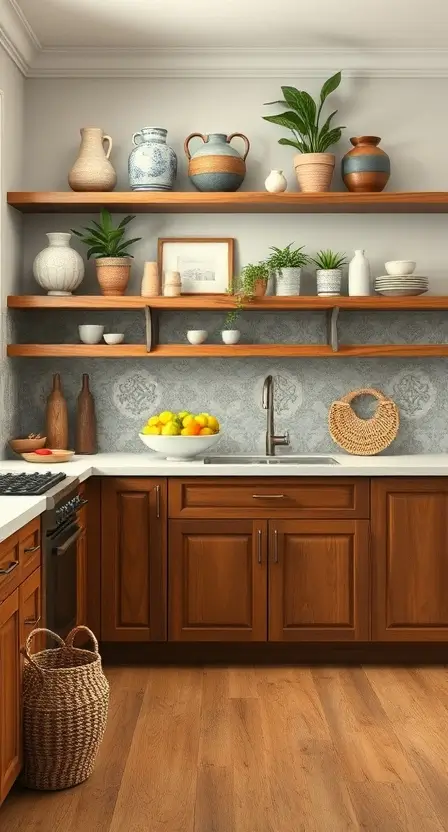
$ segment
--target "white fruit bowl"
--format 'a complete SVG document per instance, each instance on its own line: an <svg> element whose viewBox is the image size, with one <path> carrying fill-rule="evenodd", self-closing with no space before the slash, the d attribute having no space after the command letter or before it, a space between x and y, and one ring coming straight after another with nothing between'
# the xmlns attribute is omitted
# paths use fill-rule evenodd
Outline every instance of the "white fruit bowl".
<svg viewBox="0 0 448 832"><path fill-rule="evenodd" d="M203 454L208 449L219 441L221 437L220 433L212 435L202 436L174 436L148 435L139 433L139 437L146 446L152 450L163 455L168 460L178 461L192 459L197 456Z"/></svg>

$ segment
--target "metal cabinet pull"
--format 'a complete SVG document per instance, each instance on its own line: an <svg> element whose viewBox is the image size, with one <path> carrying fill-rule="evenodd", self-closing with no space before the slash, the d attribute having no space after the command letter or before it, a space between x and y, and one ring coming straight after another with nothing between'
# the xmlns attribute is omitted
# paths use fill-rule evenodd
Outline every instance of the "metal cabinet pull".
<svg viewBox="0 0 448 832"><path fill-rule="evenodd" d="M32 626L36 626L40 622L42 617L40 616L36 619L29 618L24 620L25 625Z"/></svg>
<svg viewBox="0 0 448 832"><path fill-rule="evenodd" d="M28 554L33 553L39 550L40 548L40 544L37 545L33 547L27 548L24 551L25 554Z"/></svg>
<svg viewBox="0 0 448 832"><path fill-rule="evenodd" d="M257 554L258 564L262 565L262 530L258 528L257 535Z"/></svg>
<svg viewBox="0 0 448 832"><path fill-rule="evenodd" d="M278 531L274 529L274 563L278 563L279 561L278 546Z"/></svg>
<svg viewBox="0 0 448 832"><path fill-rule="evenodd" d="M155 487L156 497L156 518L160 520L160 485L156 485Z"/></svg>
<svg viewBox="0 0 448 832"><path fill-rule="evenodd" d="M282 494L253 494L252 497L254 499L284 499L286 495Z"/></svg>
<svg viewBox="0 0 448 832"><path fill-rule="evenodd" d="M18 560L11 562L8 567L4 569L0 569L0 575L7 575L11 573L19 564Z"/></svg>

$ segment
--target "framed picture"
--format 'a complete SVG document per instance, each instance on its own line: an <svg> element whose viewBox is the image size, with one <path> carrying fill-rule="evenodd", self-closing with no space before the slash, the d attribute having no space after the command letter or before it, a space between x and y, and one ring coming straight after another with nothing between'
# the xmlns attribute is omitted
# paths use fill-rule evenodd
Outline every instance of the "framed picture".
<svg viewBox="0 0 448 832"><path fill-rule="evenodd" d="M167 271L176 271L181 274L181 294L225 294L232 282L234 265L234 238L158 238L158 267L163 280Z"/></svg>

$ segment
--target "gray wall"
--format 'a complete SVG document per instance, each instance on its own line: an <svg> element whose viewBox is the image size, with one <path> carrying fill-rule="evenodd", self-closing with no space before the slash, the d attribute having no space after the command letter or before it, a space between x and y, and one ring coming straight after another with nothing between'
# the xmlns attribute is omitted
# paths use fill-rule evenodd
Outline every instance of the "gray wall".
<svg viewBox="0 0 448 832"><path fill-rule="evenodd" d="M279 428L289 427L297 450L328 450L332 446L326 430L326 413L331 400L357 386L374 384L393 394L402 408L403 426L395 451L445 450L446 360L394 360L225 360L142 361L17 361L15 366L22 386L22 427L38 429L53 370L61 369L72 409L83 370L93 373L92 385L98 404L101 449L139 450L136 432L144 417L161 406L214 410L225 424L225 449L258 447L264 420L258 403L262 376L272 371L278 378ZM178 189L189 189L182 147L185 136L194 131L246 132L252 144L244 189L261 189L269 169L283 167L293 190L292 151L277 144L281 130L262 121L263 102L279 97L280 83L295 83L317 93L319 79L203 79L174 80L31 80L26 82L24 185L26 189L66 189L68 171L77 153L80 126L99 125L114 138L112 160L118 172L118 189L127 189L127 160L133 132L146 125L157 124L168 128L170 142L179 156ZM235 236L237 267L265 256L269 245L304 244L310 253L328 247L349 251L365 247L375 274L382 274L385 259L410 258L418 261L418 273L430 275L432 293L447 294L445 216L329 215L140 215L133 226L137 236L145 237L137 247L130 292L138 294L143 260L155 259L158 236ZM391 190L448 190L448 168L446 164L446 114L442 104L448 90L447 79L346 79L335 101L342 123L348 125L338 151L340 157L347 148L349 135L380 134L392 161ZM395 314L343 316L342 334L345 341L447 341L448 315ZM289 316L247 316L241 327L246 341L322 341L324 329L320 314ZM31 271L33 257L45 244L45 232L68 229L85 218L43 215L25 218L23 270L16 288L19 292L35 291ZM73 341L77 324L90 318L80 312L58 316L19 316L27 339ZM190 314L162 316L164 340L183 340L186 329L200 324L219 330L220 319ZM142 321L128 313L98 316L110 330L125 328L127 340L143 338ZM94 268L89 265L83 291L95 292ZM305 291L316 291L311 271L305 278ZM338 172L334 187L341 188Z"/></svg>
<svg viewBox="0 0 448 832"><path fill-rule="evenodd" d="M0 218L0 417L0 459L3 455L6 441L12 435L17 419L17 373L13 369L13 363L6 358L6 344L9 339L9 322L6 311L6 298L20 282L19 274L23 264L22 257L22 219L18 212L8 208L5 202L6 190L22 187L22 176L24 124L24 80L20 72L5 51L0 46L0 147L2 204Z"/></svg>

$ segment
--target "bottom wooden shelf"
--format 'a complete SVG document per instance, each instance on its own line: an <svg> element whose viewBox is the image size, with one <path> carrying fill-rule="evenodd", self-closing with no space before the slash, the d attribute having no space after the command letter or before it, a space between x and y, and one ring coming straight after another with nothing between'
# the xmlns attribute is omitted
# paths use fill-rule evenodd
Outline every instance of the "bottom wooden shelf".
<svg viewBox="0 0 448 832"><path fill-rule="evenodd" d="M336 353L329 345L257 344L243 344L234 345L214 344L204 344L197 346L186 344L169 344L159 345L152 351L148 353L145 345L123 344L112 346L104 344L93 345L75 344L12 344L7 347L7 354L11 357L60 357L109 358L214 358L228 357L237 358L256 357L315 358L374 357L448 357L448 344L370 345L341 345Z"/></svg>

